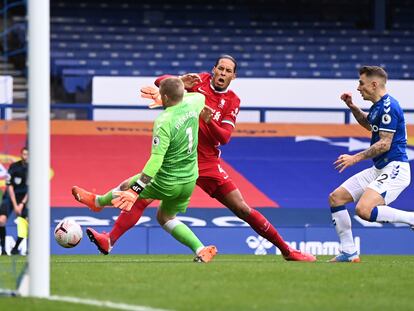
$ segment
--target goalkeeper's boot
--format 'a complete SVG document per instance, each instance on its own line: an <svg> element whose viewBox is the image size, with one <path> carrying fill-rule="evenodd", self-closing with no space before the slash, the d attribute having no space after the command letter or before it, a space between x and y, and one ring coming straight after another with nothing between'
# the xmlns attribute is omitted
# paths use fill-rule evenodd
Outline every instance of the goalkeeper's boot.
<svg viewBox="0 0 414 311"><path fill-rule="evenodd" d="M97 247L100 252L105 255L108 255L112 248L110 240L109 234L105 232L101 233L98 232L93 229L88 227L86 231L87 235L92 243L94 243Z"/></svg>
<svg viewBox="0 0 414 311"><path fill-rule="evenodd" d="M212 245L202 248L194 259L193 261L196 262L208 263L208 262L212 261L214 257L217 253L217 249L216 246Z"/></svg>
<svg viewBox="0 0 414 311"><path fill-rule="evenodd" d="M2 256L8 256L8 253L4 250L2 250L1 253Z"/></svg>
<svg viewBox="0 0 414 311"><path fill-rule="evenodd" d="M307 253L302 253L301 251L291 248L289 248L290 251L288 255L284 256L286 255L283 256L285 260L290 261L297 261L312 262L316 261L316 257L311 254Z"/></svg>
<svg viewBox="0 0 414 311"><path fill-rule="evenodd" d="M88 206L92 211L96 212L100 212L103 208L104 207L98 207L96 204L96 194L89 192L84 189L77 186L73 186L72 189L72 194L76 200Z"/></svg>
<svg viewBox="0 0 414 311"><path fill-rule="evenodd" d="M329 260L329 262L351 262L356 263L360 262L360 259L357 252L350 254L342 251L335 257Z"/></svg>

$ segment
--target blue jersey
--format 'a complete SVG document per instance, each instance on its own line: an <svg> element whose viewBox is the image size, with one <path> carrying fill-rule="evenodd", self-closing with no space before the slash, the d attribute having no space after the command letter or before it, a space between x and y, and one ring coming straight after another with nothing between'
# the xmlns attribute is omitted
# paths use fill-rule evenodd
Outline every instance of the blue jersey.
<svg viewBox="0 0 414 311"><path fill-rule="evenodd" d="M380 140L379 131L391 132L394 133L393 139L391 145L390 150L374 158L373 159L375 167L379 169L383 168L392 161L397 161L408 162L408 159L406 151L407 141L406 126L403 111L396 99L387 94L386 94L376 103L369 109L368 120L372 131L371 146Z"/></svg>

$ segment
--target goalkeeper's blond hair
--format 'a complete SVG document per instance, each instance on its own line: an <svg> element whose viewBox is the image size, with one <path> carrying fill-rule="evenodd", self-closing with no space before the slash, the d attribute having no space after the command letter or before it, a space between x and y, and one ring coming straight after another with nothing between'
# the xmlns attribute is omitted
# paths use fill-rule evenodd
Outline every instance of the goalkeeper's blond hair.
<svg viewBox="0 0 414 311"><path fill-rule="evenodd" d="M161 81L159 90L164 107L165 106L171 106L179 103L183 100L184 92L184 85L181 79L175 77L171 77L165 79Z"/></svg>

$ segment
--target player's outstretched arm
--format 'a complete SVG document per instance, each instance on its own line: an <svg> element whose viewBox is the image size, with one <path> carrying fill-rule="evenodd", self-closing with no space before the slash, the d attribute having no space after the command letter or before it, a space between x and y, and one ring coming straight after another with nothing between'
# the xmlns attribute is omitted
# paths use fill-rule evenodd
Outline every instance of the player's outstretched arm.
<svg viewBox="0 0 414 311"><path fill-rule="evenodd" d="M232 133L234 128L230 124L224 123L219 124L213 120L211 120L211 121L207 123L209 128L211 132L221 145L225 145L226 144L230 141Z"/></svg>
<svg viewBox="0 0 414 311"><path fill-rule="evenodd" d="M155 80L154 84L158 87L160 86L161 81L167 78L174 77L173 75L165 74L167 75L163 75L159 77Z"/></svg>
<svg viewBox="0 0 414 311"><path fill-rule="evenodd" d="M208 123L212 121L211 120L213 116L214 110L210 107L206 105L205 105L201 112L200 113L200 119L202 119L205 123L209 124Z"/></svg>
<svg viewBox="0 0 414 311"><path fill-rule="evenodd" d="M117 193L117 197L110 202L114 205L113 206L126 211L130 211L133 205L138 198L140 193L144 190L147 185L151 182L152 178L144 173L141 173L140 178L131 185L129 189L125 191L121 191Z"/></svg>
<svg viewBox="0 0 414 311"><path fill-rule="evenodd" d="M362 110L356 105L353 103L352 99L352 95L349 93L342 93L341 98L350 109L352 113L360 125L367 129L367 130L371 131L371 128L367 118L368 114Z"/></svg>
<svg viewBox="0 0 414 311"><path fill-rule="evenodd" d="M179 77L184 84L185 89L190 89L202 81L198 73L187 73Z"/></svg>
<svg viewBox="0 0 414 311"><path fill-rule="evenodd" d="M195 85L201 82L202 81L200 75L196 73L188 73L178 77L183 81L185 89L187 90L191 89ZM167 79L165 78L174 77L171 75L164 75L159 77L154 81L155 85L159 87L160 84L162 80Z"/></svg>
<svg viewBox="0 0 414 311"><path fill-rule="evenodd" d="M130 210L135 202L138 198L140 194L145 188L152 180L153 176L158 172L163 162L164 155L156 154L152 153L150 158L147 162L142 172L138 175L138 179L134 178L131 178L129 188L125 191L119 191L116 198L114 198L111 202L113 206L121 209L126 211Z"/></svg>
<svg viewBox="0 0 414 311"><path fill-rule="evenodd" d="M346 168L351 166L363 160L367 159L374 158L386 152L390 149L394 133L390 132L380 131L379 134L381 139L367 149L363 151L353 155L344 154L340 155L334 163L335 167L340 173L346 169Z"/></svg>
<svg viewBox="0 0 414 311"><path fill-rule="evenodd" d="M145 86L140 89L140 94L142 98L147 98L153 100L148 106L151 109L159 107L163 106L162 105L161 95L160 94L158 88L151 86Z"/></svg>

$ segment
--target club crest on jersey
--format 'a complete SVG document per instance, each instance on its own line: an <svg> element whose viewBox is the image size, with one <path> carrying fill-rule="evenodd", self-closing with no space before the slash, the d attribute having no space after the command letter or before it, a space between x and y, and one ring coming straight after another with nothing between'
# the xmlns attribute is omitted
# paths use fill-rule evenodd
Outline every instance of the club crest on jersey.
<svg viewBox="0 0 414 311"><path fill-rule="evenodd" d="M157 136L156 135L153 139L153 145L155 146L159 145L160 141L159 137Z"/></svg>
<svg viewBox="0 0 414 311"><path fill-rule="evenodd" d="M392 119L390 115L388 114L383 114L382 117L382 123L386 125L390 124Z"/></svg>
<svg viewBox="0 0 414 311"><path fill-rule="evenodd" d="M218 107L219 108L223 108L225 104L225 99L221 99L219 104Z"/></svg>

